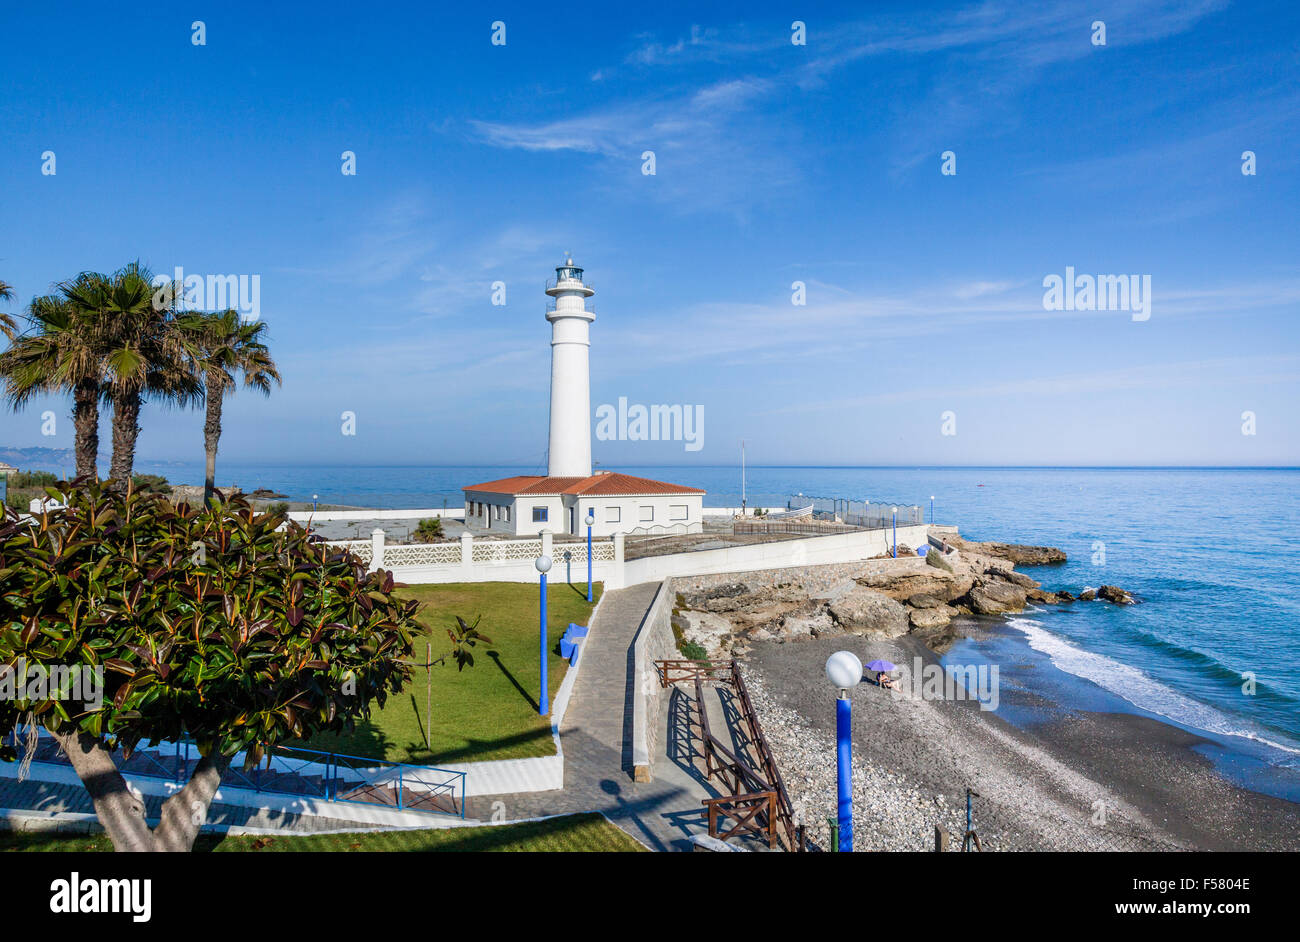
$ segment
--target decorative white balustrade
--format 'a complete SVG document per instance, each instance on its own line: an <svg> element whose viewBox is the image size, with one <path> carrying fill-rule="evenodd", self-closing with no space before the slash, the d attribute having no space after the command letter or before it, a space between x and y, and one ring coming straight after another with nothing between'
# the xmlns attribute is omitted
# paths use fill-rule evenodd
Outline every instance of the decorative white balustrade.
<svg viewBox="0 0 1300 942"><path fill-rule="evenodd" d="M349 550L368 566L373 562L373 547L372 540L362 540L331 541L326 545Z"/></svg>
<svg viewBox="0 0 1300 942"><path fill-rule="evenodd" d="M463 551L459 540L452 542L404 545L385 545L383 556L384 568L393 568L409 566L460 565Z"/></svg>
<svg viewBox="0 0 1300 942"><path fill-rule="evenodd" d="M553 561L587 564L587 545L584 541L580 543L576 542L554 543L552 549ZM594 563L615 561L615 550L613 540L592 541L592 558Z"/></svg>
<svg viewBox="0 0 1300 942"><path fill-rule="evenodd" d="M548 533L537 539L475 539L467 533L449 542L387 545L383 529L376 529L369 540L331 541L328 545L352 551L372 571L380 569L391 571L398 580L417 584L465 581L531 581L537 577L533 562L542 554L550 554L556 566L563 566L568 574L576 566L585 570L587 563L587 541L554 542ZM617 582L622 563L621 536L592 542L592 564L597 570L597 578L609 584Z"/></svg>
<svg viewBox="0 0 1300 942"><path fill-rule="evenodd" d="M543 540L475 540L472 545L472 560L476 563L491 563L522 560L532 561L543 553Z"/></svg>

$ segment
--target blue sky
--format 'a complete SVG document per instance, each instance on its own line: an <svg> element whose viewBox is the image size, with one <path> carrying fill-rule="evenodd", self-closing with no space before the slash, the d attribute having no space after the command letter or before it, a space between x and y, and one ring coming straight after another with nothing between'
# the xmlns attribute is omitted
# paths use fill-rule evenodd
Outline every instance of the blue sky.
<svg viewBox="0 0 1300 942"><path fill-rule="evenodd" d="M1300 464L1300 278L1296 214L1300 201L1300 14L1292 3L1142 2L1123 3L785 4L501 5L486 13L408 5L201 4L197 6L5 5L0 62L0 273L23 301L83 269L113 269L138 256L158 271L260 275L261 306L286 383L268 401L245 393L228 404L222 458L244 461L541 465L546 447L549 336L541 284L568 249L597 288L592 355L592 406L618 400L704 406L704 448L686 453L681 442L595 442L595 458L608 466L735 462L742 437L754 464ZM1124 311L1045 311L1043 278L1070 266L1080 273L1151 275L1152 317L1139 323ZM201 416L146 407L139 452L143 459L201 458ZM61 399L0 416L0 444L71 448L70 404ZM58 412L57 435L41 435L42 409ZM356 176L340 173L342 151L356 152ZM341 435L341 412L356 413L356 436ZM807 45L791 44L793 20L806 22ZM492 306L492 282L506 282L507 304ZM807 305L791 304L793 281L807 284ZM191 45L194 19L204 20L207 45ZM506 23L506 45L491 44L493 19ZM1257 175L1241 174L1244 150L1256 152ZM1257 435L1241 434L1244 411L1256 413ZM41 175L43 152L55 152L57 174ZM946 150L956 153L956 176L940 174ZM1093 20L1106 23L1106 46L1093 45ZM655 151L656 174L642 174L643 151ZM943 413L955 414L957 435L942 435Z"/></svg>

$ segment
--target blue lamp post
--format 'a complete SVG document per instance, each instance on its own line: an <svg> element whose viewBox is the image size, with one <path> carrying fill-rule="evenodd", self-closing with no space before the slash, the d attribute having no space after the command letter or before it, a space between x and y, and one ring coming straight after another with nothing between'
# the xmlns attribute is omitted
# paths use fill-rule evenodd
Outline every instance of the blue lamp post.
<svg viewBox="0 0 1300 942"><path fill-rule="evenodd" d="M897 506L891 508L893 516L893 558L897 559L897 551L898 547L897 540Z"/></svg>
<svg viewBox="0 0 1300 942"><path fill-rule="evenodd" d="M837 815L838 847L841 852L851 852L853 848L851 757L851 702L848 692L862 680L862 663L856 655L848 651L840 651L831 655L825 663L825 676L838 691L836 715L837 747Z"/></svg>
<svg viewBox="0 0 1300 942"><path fill-rule="evenodd" d="M313 514L317 511L318 494L313 494Z"/></svg>
<svg viewBox="0 0 1300 942"><path fill-rule="evenodd" d="M931 525L935 524L934 523L934 502L935 498L934 495L931 495L930 500L930 509Z"/></svg>
<svg viewBox="0 0 1300 942"><path fill-rule="evenodd" d="M547 649L547 573L553 564L550 556L542 555L535 560L535 566L540 575L539 590L540 632L540 674L539 715L548 714Z"/></svg>
<svg viewBox="0 0 1300 942"><path fill-rule="evenodd" d="M593 511L589 510L585 518L584 522L587 528L587 550L588 576L587 599L589 603L593 601L592 574L593 570L592 551L592 530L595 520Z"/></svg>

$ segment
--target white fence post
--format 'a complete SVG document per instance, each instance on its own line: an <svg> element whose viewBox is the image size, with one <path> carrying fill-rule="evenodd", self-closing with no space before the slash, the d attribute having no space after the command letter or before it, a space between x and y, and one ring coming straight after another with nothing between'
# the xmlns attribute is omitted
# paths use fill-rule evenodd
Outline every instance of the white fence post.
<svg viewBox="0 0 1300 942"><path fill-rule="evenodd" d="M624 569L625 534L620 531L613 535L614 560L610 569L610 575L606 582L606 589L618 589L624 587L625 574Z"/></svg>
<svg viewBox="0 0 1300 942"><path fill-rule="evenodd" d="M383 567L384 563L385 531L380 528L375 528L372 532L371 538L372 548L372 558L370 566L370 571L375 571Z"/></svg>
<svg viewBox="0 0 1300 942"><path fill-rule="evenodd" d="M460 567L463 574L467 576L472 573L473 565L473 538L471 533L467 531L462 533L460 537L461 547L461 554Z"/></svg>

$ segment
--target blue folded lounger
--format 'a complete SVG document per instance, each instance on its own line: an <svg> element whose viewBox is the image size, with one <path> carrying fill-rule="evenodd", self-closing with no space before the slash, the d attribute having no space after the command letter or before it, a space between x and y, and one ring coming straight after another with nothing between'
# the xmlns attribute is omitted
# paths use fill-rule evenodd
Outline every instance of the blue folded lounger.
<svg viewBox="0 0 1300 942"><path fill-rule="evenodd" d="M588 627L570 623L565 633L560 640L560 652L562 657L569 659L571 666L576 666L580 648L576 640L585 637L588 632Z"/></svg>

